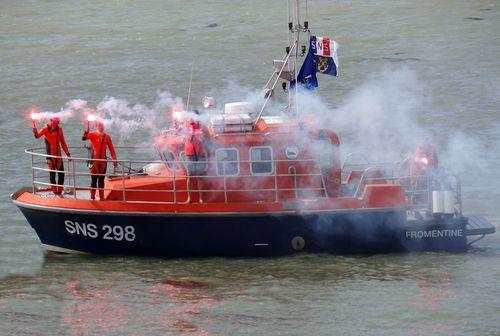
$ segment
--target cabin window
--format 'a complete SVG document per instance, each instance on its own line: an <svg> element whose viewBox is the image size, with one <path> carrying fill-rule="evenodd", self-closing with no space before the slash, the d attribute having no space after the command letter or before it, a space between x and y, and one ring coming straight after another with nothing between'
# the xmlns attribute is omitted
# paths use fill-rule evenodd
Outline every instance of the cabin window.
<svg viewBox="0 0 500 336"><path fill-rule="evenodd" d="M217 174L218 175L239 175L239 159L238 150L235 148L223 148L219 149L216 149Z"/></svg>
<svg viewBox="0 0 500 336"><path fill-rule="evenodd" d="M255 175L264 174L270 174L273 172L272 151L272 147L251 147L250 150L251 173Z"/></svg>
<svg viewBox="0 0 500 336"><path fill-rule="evenodd" d="M180 170L180 168L172 151L167 150L165 151L164 152L164 156L167 166L172 170Z"/></svg>

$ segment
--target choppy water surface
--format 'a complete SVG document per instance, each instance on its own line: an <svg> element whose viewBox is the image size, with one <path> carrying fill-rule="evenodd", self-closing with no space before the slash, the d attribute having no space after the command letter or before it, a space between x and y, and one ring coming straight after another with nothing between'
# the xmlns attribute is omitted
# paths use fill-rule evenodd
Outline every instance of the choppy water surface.
<svg viewBox="0 0 500 336"><path fill-rule="evenodd" d="M199 2L167 1L114 1L3 1L0 5L0 139L2 196L0 227L0 335L188 334L199 335L255 334L382 335L500 335L500 234L486 238L465 254L427 253L407 255L349 256L304 255L272 259L204 259L172 260L129 258L87 258L43 259L37 237L7 196L19 187L30 183L29 161L22 150L34 144L29 123L24 117L25 108L35 103L47 110L57 110L70 99L82 98L96 104L107 96L152 106L159 92L168 91L174 96L185 97L194 53L193 98L209 94L233 99L248 88L260 88L270 72L270 60L281 57L286 37L286 2L253 1ZM448 165L462 175L465 212L483 214L494 223L499 224L500 102L500 7L496 1L379 1L375 2L313 1L309 2L309 22L317 35L334 36L340 42L341 76L338 80L320 77L319 93L330 107L339 107L336 120L341 138L358 140L352 125L345 128L348 108L388 104L397 118L410 101L412 109L404 109L425 133L432 135L439 147L453 151ZM135 130L127 135L116 129L109 130L118 142L147 142L151 133ZM75 118L64 125L69 143L80 146L81 124ZM358 125L368 132L371 124L379 126L376 119ZM400 129L391 124L387 132L396 134ZM412 87L411 96L404 92L406 86Z"/></svg>

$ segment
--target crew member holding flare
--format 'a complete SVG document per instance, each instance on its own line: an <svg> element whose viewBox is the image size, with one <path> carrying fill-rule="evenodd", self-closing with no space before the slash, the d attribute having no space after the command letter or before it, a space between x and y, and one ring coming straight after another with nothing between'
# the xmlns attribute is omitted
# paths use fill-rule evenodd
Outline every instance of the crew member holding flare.
<svg viewBox="0 0 500 336"><path fill-rule="evenodd" d="M104 132L105 127L103 122L97 121L95 115L89 114L87 117L87 127L82 137L82 141L89 140L91 144L91 159L88 165L91 175L91 187L90 194L92 200L95 200L96 189L99 189L99 199L104 201L104 183L107 166L107 158L106 153L108 148L113 161L115 171L117 167L117 158L111 137ZM94 122L95 120L98 131L90 132L90 122Z"/></svg>
<svg viewBox="0 0 500 336"><path fill-rule="evenodd" d="M37 139L43 136L45 137L46 153L49 156L46 160L49 171L50 187L54 194L58 196L62 194L64 182L64 168L61 150L61 146L69 159L71 156L64 137L63 129L59 126L60 120L57 116L50 119L50 122L39 131L38 132L36 122L39 118L39 114L35 112L31 113L31 118L33 122L33 129L34 137ZM58 176L57 183L56 182L56 171Z"/></svg>

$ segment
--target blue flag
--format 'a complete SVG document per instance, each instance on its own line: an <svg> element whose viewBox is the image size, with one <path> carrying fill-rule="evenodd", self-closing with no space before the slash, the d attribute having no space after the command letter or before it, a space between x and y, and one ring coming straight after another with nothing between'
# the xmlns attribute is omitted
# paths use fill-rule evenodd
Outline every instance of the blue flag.
<svg viewBox="0 0 500 336"><path fill-rule="evenodd" d="M313 90L318 86L318 84L316 76L316 72L317 68L316 61L314 53L315 45L315 38L316 37L312 36L310 42L310 46L307 55L301 68L298 74L297 79L298 83L302 84L306 89ZM295 80L290 82L290 86L292 89L295 85ZM314 38L314 43L312 42Z"/></svg>

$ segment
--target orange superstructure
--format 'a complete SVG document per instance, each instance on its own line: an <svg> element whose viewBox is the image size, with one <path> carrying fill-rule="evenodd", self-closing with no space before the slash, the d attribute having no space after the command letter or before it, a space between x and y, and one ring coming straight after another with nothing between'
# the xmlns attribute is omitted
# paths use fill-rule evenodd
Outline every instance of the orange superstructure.
<svg viewBox="0 0 500 336"><path fill-rule="evenodd" d="M203 196L203 202L271 202L291 199L325 197L334 197L339 195L340 181L340 163L338 153L339 140L335 133L329 130L312 130L311 125L291 119L277 118L261 118L252 132L218 132L215 127L208 128L204 137L203 147L208 148L205 173L197 175L198 185ZM181 164L187 155L192 155L186 152L186 136L183 129L173 129L161 136L155 137L155 144L166 163L165 168L160 174L166 177L176 176L177 180L186 174L185 167Z"/></svg>

